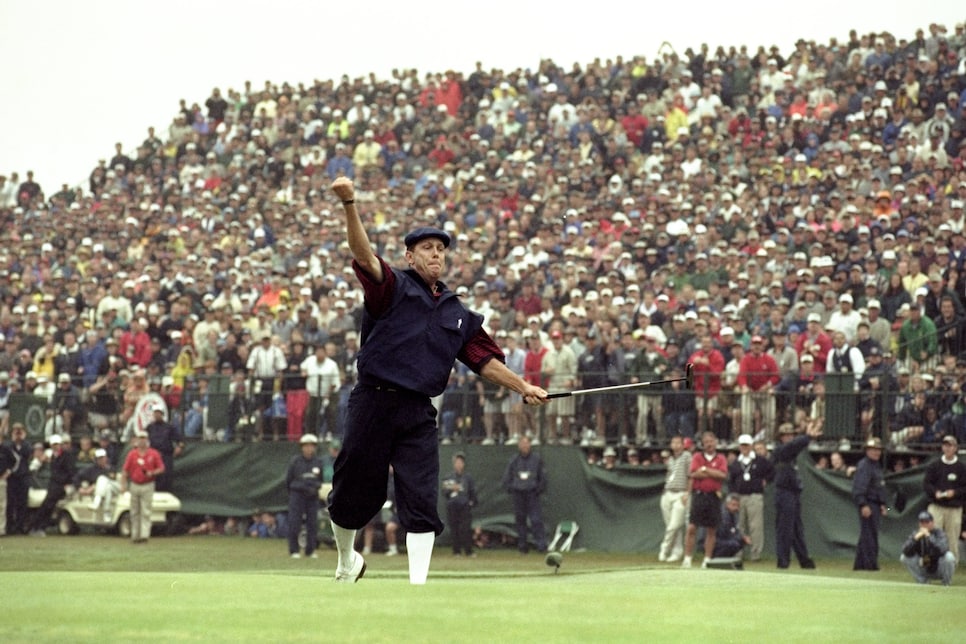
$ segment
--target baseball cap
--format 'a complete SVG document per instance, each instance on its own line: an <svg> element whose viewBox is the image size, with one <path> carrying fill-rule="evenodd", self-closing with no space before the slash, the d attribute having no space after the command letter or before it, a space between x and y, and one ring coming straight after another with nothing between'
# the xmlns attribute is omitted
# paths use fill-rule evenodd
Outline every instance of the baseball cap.
<svg viewBox="0 0 966 644"><path fill-rule="evenodd" d="M930 522L934 520L932 514L927 511L921 511L918 516L918 522Z"/></svg>
<svg viewBox="0 0 966 644"><path fill-rule="evenodd" d="M958 443L956 438L952 435L947 435L942 438L942 443L948 443L953 445L957 445Z"/></svg>
<svg viewBox="0 0 966 644"><path fill-rule="evenodd" d="M137 430L135 433L135 437L140 438L147 438L148 436L148 432L142 429L141 430Z"/></svg>
<svg viewBox="0 0 966 644"><path fill-rule="evenodd" d="M108 456L106 450L102 448L99 448L95 450L94 454L95 458L99 458Z"/></svg>
<svg viewBox="0 0 966 644"><path fill-rule="evenodd" d="M300 444L317 444L318 440L317 436L313 434L303 434L300 439Z"/></svg>
<svg viewBox="0 0 966 644"><path fill-rule="evenodd" d="M550 338L554 339L563 337L562 331L554 329L550 334Z"/></svg>
<svg viewBox="0 0 966 644"><path fill-rule="evenodd" d="M753 445L753 439L751 435L747 434L741 434L738 438L738 445Z"/></svg>
<svg viewBox="0 0 966 644"><path fill-rule="evenodd" d="M62 439L60 435L58 434L52 434L48 440L49 444L52 445L58 444L62 444Z"/></svg>
<svg viewBox="0 0 966 644"><path fill-rule="evenodd" d="M408 248L422 240L428 238L436 238L442 241L445 247L449 247L451 240L449 234L444 231L434 227L420 227L415 229L405 236L404 241L406 247Z"/></svg>

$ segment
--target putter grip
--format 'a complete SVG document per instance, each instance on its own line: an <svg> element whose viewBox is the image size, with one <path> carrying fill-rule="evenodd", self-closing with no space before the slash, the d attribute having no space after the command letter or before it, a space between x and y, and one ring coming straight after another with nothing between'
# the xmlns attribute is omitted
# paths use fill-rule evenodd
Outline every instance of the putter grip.
<svg viewBox="0 0 966 644"><path fill-rule="evenodd" d="M559 393L552 393L547 395L547 399L552 399L559 398L568 397L572 396L572 392L561 392Z"/></svg>

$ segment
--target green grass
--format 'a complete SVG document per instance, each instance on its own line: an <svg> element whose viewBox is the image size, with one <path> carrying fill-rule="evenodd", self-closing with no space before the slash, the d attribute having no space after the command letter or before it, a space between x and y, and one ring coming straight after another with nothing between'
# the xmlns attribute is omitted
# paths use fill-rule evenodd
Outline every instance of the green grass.
<svg viewBox="0 0 966 644"><path fill-rule="evenodd" d="M437 549L427 586L409 586L406 558L372 555L366 577L356 585L333 584L334 551L322 550L318 560L289 560L284 541L213 537L155 538L143 547L112 536L49 537L45 539L12 536L0 540L0 578L3 613L0 628L1 642L174 641L475 642L692 642L790 642L947 641L961 629L957 606L966 605L963 580L955 580L952 588L916 586L898 562L882 561L883 570L876 573L853 573L850 560L820 560L818 571L776 571L773 561L747 565L744 571L685 569L656 563L653 554L566 553L559 574L544 564L542 555L521 556L510 550L485 550L477 559L453 558L445 548Z"/></svg>

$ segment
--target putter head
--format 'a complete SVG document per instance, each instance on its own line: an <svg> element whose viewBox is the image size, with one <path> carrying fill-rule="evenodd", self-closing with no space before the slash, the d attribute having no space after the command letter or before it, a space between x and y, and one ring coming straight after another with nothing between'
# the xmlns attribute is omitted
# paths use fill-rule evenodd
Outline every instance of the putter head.
<svg viewBox="0 0 966 644"><path fill-rule="evenodd" d="M685 369L685 386L689 391L694 389L693 363L687 363Z"/></svg>

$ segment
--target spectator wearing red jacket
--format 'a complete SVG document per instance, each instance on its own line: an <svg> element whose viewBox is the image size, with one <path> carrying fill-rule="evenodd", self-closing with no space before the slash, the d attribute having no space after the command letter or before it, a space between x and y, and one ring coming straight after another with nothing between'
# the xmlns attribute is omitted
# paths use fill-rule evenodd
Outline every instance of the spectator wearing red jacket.
<svg viewBox="0 0 966 644"><path fill-rule="evenodd" d="M131 321L129 329L121 335L119 342L119 354L124 357L129 365L134 364L145 368L149 365L152 356L150 335L146 332L147 320L143 318L136 318Z"/></svg>
<svg viewBox="0 0 966 644"><path fill-rule="evenodd" d="M814 359L816 372L824 373L828 354L832 349L832 339L822 330L821 321L821 315L817 313L808 314L806 331L800 335L796 341L795 349L800 358L807 353L811 354Z"/></svg>
<svg viewBox="0 0 966 644"><path fill-rule="evenodd" d="M723 354L713 346L712 336L708 334L702 337L699 349L692 354L688 360L693 366L693 382L697 400L698 426L700 426L704 413L710 414L717 408L717 399L721 389L721 376L725 367L725 362Z"/></svg>
<svg viewBox="0 0 966 644"><path fill-rule="evenodd" d="M135 446L127 455L122 470L121 493L130 489L130 510L131 538L133 543L146 543L150 535L153 500L155 489L155 479L166 471L163 460L159 452L149 446L148 433L144 430L137 430Z"/></svg>
<svg viewBox="0 0 966 644"><path fill-rule="evenodd" d="M736 383L741 394L741 433L753 436L763 430L766 434L769 441L774 430L776 405L773 390L780 380L780 374L776 360L764 351L764 339L757 335L752 337L750 345L750 352L743 357L740 363Z"/></svg>

